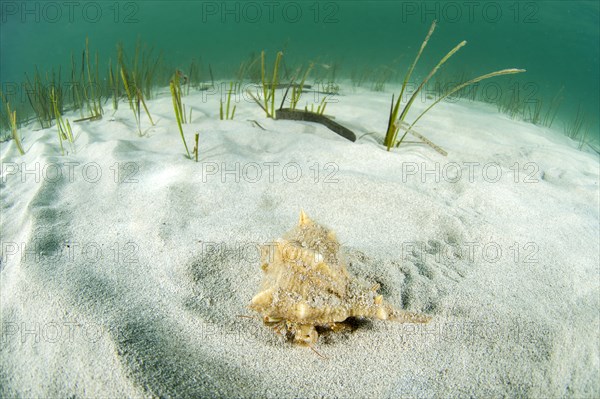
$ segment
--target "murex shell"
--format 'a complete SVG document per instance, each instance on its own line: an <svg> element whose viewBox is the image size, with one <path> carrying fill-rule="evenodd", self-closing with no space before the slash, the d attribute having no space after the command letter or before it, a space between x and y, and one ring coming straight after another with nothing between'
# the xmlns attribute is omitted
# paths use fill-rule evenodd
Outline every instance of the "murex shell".
<svg viewBox="0 0 600 399"><path fill-rule="evenodd" d="M264 275L261 291L252 298L250 308L262 314L266 325L287 336L297 343L310 345L316 343L318 336L316 328L335 331L342 329L345 321L349 318L371 318L413 323L424 323L430 320L429 316L396 309L386 301L377 293L378 285L368 287L348 272L344 260L340 258L339 245L334 232L311 220L301 211L299 224L269 247L262 246L262 267Z"/></svg>

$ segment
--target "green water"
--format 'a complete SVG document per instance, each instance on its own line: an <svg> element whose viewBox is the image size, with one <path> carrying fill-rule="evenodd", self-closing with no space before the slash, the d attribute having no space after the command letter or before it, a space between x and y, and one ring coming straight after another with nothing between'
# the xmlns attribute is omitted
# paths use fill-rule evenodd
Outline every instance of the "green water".
<svg viewBox="0 0 600 399"><path fill-rule="evenodd" d="M557 120L551 128L561 131L576 115L580 106L585 116L585 125L594 141L598 142L599 81L599 1L474 1L470 2L360 1L126 1L75 2L1 1L0 76L4 93L11 95L13 102L27 104L20 85L26 72L31 74L36 65L42 72L61 65L65 76L69 73L71 54L80 57L87 36L93 51L98 51L101 68L106 68L109 58L116 59L116 42L122 42L126 48L132 49L137 39L163 52L165 64L187 70L192 59L211 65L217 78L231 78L242 61L264 49L271 61L278 50L284 49L287 67L314 60L322 71L335 69L335 79L348 78L368 69L393 70L389 83L398 83L412 61L433 20L438 19L438 25L421 60L415 76L422 78L442 56L463 39L469 43L444 66L441 76L451 80L460 76L470 77L500 69L514 67L527 69L527 73L514 77L497 77L478 93L492 103L498 96L498 87L505 97L517 93L528 102L542 101L545 107L563 86Z"/></svg>

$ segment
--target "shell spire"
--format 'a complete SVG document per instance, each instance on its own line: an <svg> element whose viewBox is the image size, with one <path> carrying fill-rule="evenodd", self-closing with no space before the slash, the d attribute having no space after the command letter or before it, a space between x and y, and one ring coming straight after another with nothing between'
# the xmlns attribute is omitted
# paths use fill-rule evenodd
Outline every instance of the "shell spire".
<svg viewBox="0 0 600 399"><path fill-rule="evenodd" d="M300 211L299 225L301 226L308 225L311 221L303 210Z"/></svg>

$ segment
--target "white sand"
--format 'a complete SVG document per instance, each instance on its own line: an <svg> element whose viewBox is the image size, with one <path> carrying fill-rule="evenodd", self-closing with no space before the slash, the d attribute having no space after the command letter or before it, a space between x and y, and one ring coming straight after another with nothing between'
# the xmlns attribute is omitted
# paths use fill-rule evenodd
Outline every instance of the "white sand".
<svg viewBox="0 0 600 399"><path fill-rule="evenodd" d="M194 131L200 130L200 163L185 158L168 94L147 103L157 124L153 128L142 114L147 137L137 137L133 115L124 102L114 116L109 102L102 121L75 123L76 153L61 157L55 127L44 131L21 130L26 154L20 158L13 142L2 144L2 220L0 397L466 397L599 397L599 181L598 156L576 150L576 144L556 132L506 118L489 105L467 103L439 103L416 129L449 152L446 159L425 145L409 144L387 153L372 134L351 143L318 124L268 120L253 102L239 102L234 121L218 121L218 97L197 93L184 97L184 104L194 107L193 123L184 126L191 151ZM381 293L396 306L433 315L433 321L423 326L376 321L366 323L354 332L321 338L317 346L325 361L308 348L293 346L268 328L246 308L262 279L254 245L272 241L296 224L300 210L336 231L353 273L382 285ZM385 131L390 94L356 91L345 85L338 103L328 105L326 112L360 135ZM115 183L115 164L129 183ZM440 173L420 174L438 166ZM303 173L299 181L292 181L298 169ZM417 103L413 115L427 104ZM257 120L266 132L247 120ZM63 178L55 178L59 164ZM222 251L206 250L220 244ZM97 170L103 175L93 183Z"/></svg>

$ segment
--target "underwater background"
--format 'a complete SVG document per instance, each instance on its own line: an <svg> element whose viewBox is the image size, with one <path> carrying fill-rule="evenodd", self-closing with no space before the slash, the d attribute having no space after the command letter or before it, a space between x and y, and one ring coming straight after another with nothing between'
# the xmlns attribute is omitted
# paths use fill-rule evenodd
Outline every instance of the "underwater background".
<svg viewBox="0 0 600 399"><path fill-rule="evenodd" d="M88 37L91 54L97 52L100 74L104 76L110 62L116 64L116 45L121 42L128 53L133 53L138 42L155 56L160 55L165 69L189 70L192 60L202 66L204 80L210 80L206 72L208 64L216 79L234 78L243 61L254 58L264 49L270 66L278 50L284 51L285 78L295 66L315 62L315 73L323 82L351 79L354 85L383 90L385 84L399 84L415 56L433 20L439 23L420 61L413 79L423 78L442 56L463 39L469 42L437 74L439 84L450 84L504 68L523 68L528 71L515 77L501 77L482 82L473 95L475 99L498 104L498 108L516 117L542 124L557 115L550 128L562 132L580 124L579 135L589 142L599 143L600 44L599 19L600 2L595 1L258 1L1 1L0 77L3 94L22 115L29 105L24 90L25 73L31 78L37 66L41 75L60 68L62 82L67 82L71 69L71 57L79 60ZM168 86L168 78L156 84Z"/></svg>

